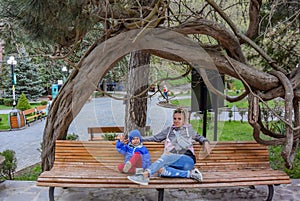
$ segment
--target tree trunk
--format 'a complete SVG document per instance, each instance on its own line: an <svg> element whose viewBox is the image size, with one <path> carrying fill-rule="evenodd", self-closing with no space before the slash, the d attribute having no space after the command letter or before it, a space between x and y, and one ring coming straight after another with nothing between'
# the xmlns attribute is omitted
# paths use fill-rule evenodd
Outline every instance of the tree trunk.
<svg viewBox="0 0 300 201"><path fill-rule="evenodd" d="M146 90L148 87L149 67L151 54L141 51L136 51L131 53L129 65L128 81L127 98L129 98L126 105L125 120L125 134L128 135L129 131L133 129L139 129L142 135L144 135L146 130L145 130L147 115L147 95L148 91Z"/></svg>

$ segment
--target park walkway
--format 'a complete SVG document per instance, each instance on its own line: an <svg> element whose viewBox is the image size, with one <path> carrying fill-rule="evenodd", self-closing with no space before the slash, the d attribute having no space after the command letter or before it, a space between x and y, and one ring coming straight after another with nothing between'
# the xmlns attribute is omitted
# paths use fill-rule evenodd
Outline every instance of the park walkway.
<svg viewBox="0 0 300 201"><path fill-rule="evenodd" d="M164 201L191 201L189 200L198 201L240 201L244 200L249 201L261 201L266 199L266 186L259 186L255 189L251 189L248 187L242 187L210 189L165 189ZM69 188L65 189L59 188L55 188L55 197L56 201L106 201L110 200L115 201L153 201L157 200L157 191L154 189L103 189L81 188ZM6 181L0 184L0 201L48 201L48 187L37 187L34 181ZM275 186L275 193L272 201L300 201L300 180L292 180L292 184L286 185Z"/></svg>

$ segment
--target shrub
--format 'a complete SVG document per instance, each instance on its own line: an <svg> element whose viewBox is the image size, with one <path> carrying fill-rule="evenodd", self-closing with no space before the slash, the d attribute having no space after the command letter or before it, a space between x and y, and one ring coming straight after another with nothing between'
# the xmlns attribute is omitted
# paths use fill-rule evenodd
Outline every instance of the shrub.
<svg viewBox="0 0 300 201"><path fill-rule="evenodd" d="M103 97L104 95L104 93L102 92L97 91L96 93L95 91L95 98L99 97Z"/></svg>
<svg viewBox="0 0 300 201"><path fill-rule="evenodd" d="M66 140L76 140L80 137L78 135L73 133L74 134L69 134L66 136Z"/></svg>
<svg viewBox="0 0 300 201"><path fill-rule="evenodd" d="M26 168L20 171L15 174L15 179L13 180L22 180L31 181L35 181L37 180L39 175L40 175L42 171L41 164L39 163L37 164L36 164L32 166Z"/></svg>
<svg viewBox="0 0 300 201"><path fill-rule="evenodd" d="M44 101L41 101L41 105L47 105L48 102L46 100L42 100Z"/></svg>
<svg viewBox="0 0 300 201"><path fill-rule="evenodd" d="M117 136L117 134L115 133L106 133L103 135L103 139L109 141L115 141L115 139Z"/></svg>
<svg viewBox="0 0 300 201"><path fill-rule="evenodd" d="M4 105L7 106L12 106L13 104L13 100L11 99L4 99Z"/></svg>
<svg viewBox="0 0 300 201"><path fill-rule="evenodd" d="M17 167L17 160L15 156L15 151L11 150L6 150L0 153L0 154L5 157L5 161L3 165L3 166L0 171L1 171L1 177L3 177L10 180L14 179L14 174Z"/></svg>
<svg viewBox="0 0 300 201"><path fill-rule="evenodd" d="M4 105L4 98L0 98L0 105Z"/></svg>
<svg viewBox="0 0 300 201"><path fill-rule="evenodd" d="M278 170L282 170L288 174L291 178L295 179L299 179L300 177L300 167L299 169L300 161L300 150L297 151L296 156L294 160L293 169L288 169L285 167L283 158L281 157L282 147L283 146L276 146L269 146L270 164L273 169Z"/></svg>
<svg viewBox="0 0 300 201"><path fill-rule="evenodd" d="M16 108L23 111L31 108L31 106L29 102L24 93L22 93L18 101Z"/></svg>

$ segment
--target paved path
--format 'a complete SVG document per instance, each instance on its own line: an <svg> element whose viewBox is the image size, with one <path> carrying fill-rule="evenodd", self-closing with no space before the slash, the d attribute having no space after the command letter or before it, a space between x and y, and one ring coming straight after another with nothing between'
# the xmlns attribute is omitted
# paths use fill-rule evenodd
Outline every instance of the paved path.
<svg viewBox="0 0 300 201"><path fill-rule="evenodd" d="M265 200L266 196L266 186L259 186L254 189L250 189L249 187L237 188L238 187L230 188L206 189L177 189L165 190L164 201L188 201L192 200L197 201L239 201L243 200L260 201ZM55 188L55 201L106 201L110 200L115 201L152 201L157 200L157 191L154 189L108 189L75 188L62 189L61 188ZM37 187L33 181L6 181L0 184L0 201L48 201L48 187ZM300 201L300 180L293 180L291 185L285 185L275 186L275 192L273 201Z"/></svg>

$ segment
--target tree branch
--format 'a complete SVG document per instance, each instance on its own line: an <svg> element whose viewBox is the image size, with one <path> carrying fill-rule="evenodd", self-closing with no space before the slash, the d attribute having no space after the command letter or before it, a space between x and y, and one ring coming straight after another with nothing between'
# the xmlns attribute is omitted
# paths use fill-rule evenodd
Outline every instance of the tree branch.
<svg viewBox="0 0 300 201"><path fill-rule="evenodd" d="M216 3L212 0L207 0L207 1L221 16L228 24L236 35L243 40L253 47L275 70L285 73L283 74L287 74L287 71L276 64L274 60L265 53L259 46L246 36L238 31L238 30L234 24L231 20Z"/></svg>

